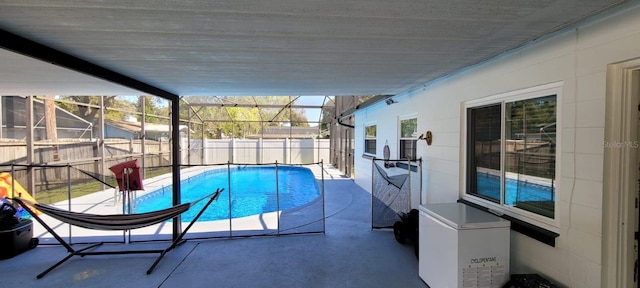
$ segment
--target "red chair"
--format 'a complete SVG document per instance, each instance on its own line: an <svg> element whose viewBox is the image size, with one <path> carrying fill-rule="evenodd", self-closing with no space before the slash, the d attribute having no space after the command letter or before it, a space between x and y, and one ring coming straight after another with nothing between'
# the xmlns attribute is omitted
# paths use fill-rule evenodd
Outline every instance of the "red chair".
<svg viewBox="0 0 640 288"><path fill-rule="evenodd" d="M141 177L140 170L140 166L137 159L124 162L114 165L109 168L114 174L118 183L119 189L121 191L127 191L144 190Z"/></svg>

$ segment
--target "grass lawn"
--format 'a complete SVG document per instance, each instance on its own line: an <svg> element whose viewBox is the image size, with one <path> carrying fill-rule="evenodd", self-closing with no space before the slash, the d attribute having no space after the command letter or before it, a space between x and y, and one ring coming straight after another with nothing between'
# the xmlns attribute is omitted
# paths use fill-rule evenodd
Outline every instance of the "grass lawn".
<svg viewBox="0 0 640 288"><path fill-rule="evenodd" d="M74 198L101 191L111 188L110 187L94 179L91 179L86 182L74 184L71 187L71 198ZM51 204L69 199L68 198L69 190L67 186L65 186L60 188L43 191L36 193L36 200L40 203ZM150 178L172 172L170 167L162 167L164 168L152 169L148 169L146 172L146 178ZM105 182L113 186L117 186L116 179L113 177L109 177Z"/></svg>

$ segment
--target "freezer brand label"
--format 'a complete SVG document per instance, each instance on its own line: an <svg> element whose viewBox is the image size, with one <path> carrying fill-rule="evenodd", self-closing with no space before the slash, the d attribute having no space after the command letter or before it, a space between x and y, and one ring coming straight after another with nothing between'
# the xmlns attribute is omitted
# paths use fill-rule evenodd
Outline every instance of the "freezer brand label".
<svg viewBox="0 0 640 288"><path fill-rule="evenodd" d="M471 264L479 264L493 262L497 262L497 257L483 257L479 258L472 258L470 261Z"/></svg>

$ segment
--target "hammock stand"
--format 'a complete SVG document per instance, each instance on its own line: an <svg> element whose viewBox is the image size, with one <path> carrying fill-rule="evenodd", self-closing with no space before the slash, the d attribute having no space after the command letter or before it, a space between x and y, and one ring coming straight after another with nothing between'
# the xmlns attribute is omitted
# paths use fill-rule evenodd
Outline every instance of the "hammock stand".
<svg viewBox="0 0 640 288"><path fill-rule="evenodd" d="M159 256L146 272L146 274L150 274L161 260L165 254L186 241L183 237L209 206L213 201L217 200L224 188L218 188L214 193L194 202L186 203L178 205L162 210L152 212L137 214L126 214L102 215L73 212L60 209L47 205L37 203L33 203L19 198L11 198L21 206L39 222L48 232L52 234L57 241L67 249L68 255L64 258L35 277L39 279L69 259L74 256L121 254L142 254L159 253ZM91 229L102 230L128 230L145 227L166 221L183 213L196 203L207 198L210 197L208 201L186 228L166 249L142 250L106 251L85 251L103 245L104 242L95 243L81 249L77 250L64 240L31 209L30 206L41 212L70 225Z"/></svg>

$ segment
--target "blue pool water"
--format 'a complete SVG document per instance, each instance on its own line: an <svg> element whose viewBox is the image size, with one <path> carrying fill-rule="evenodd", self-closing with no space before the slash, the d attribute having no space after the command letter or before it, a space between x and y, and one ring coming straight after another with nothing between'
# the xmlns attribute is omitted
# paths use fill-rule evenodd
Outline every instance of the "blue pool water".
<svg viewBox="0 0 640 288"><path fill-rule="evenodd" d="M257 167L232 168L231 170L223 169L208 171L181 181L181 203L192 202L214 192L219 188L225 188L217 201L213 202L198 221L208 221L242 217L281 210L285 210L301 206L316 199L321 195L314 174L308 168L300 167L278 166L278 186L279 196L276 195L276 171L274 166ZM172 187L168 186L162 189L154 191L136 199L136 213L143 213L171 207ZM205 204L207 200L203 200L182 214L182 221L188 222L192 220ZM229 202L231 196L231 214L229 210ZM230 177L227 175L230 170Z"/></svg>
<svg viewBox="0 0 640 288"><path fill-rule="evenodd" d="M508 178L505 186L505 204L510 205L514 205L519 201L548 201L554 199L554 187L536 184L530 182ZM500 201L500 177L486 173L477 173L477 186L478 194L496 200Z"/></svg>

